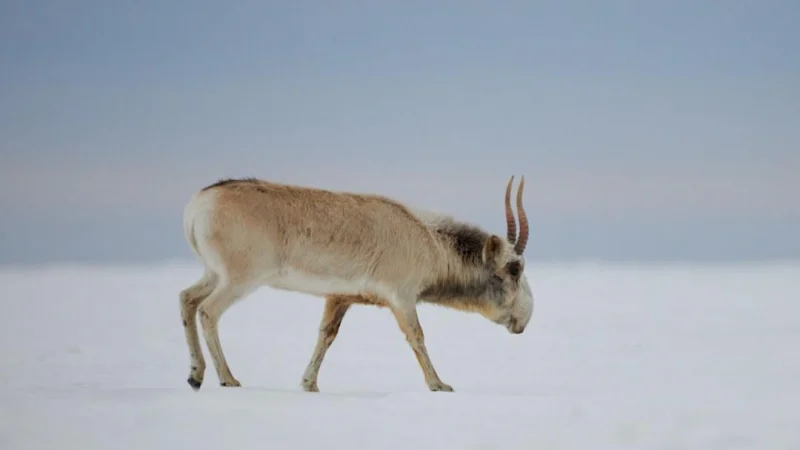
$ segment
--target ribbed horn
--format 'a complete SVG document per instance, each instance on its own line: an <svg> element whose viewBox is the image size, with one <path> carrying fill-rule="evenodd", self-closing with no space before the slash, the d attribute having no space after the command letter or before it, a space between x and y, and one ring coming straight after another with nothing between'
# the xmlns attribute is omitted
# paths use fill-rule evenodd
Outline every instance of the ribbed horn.
<svg viewBox="0 0 800 450"><path fill-rule="evenodd" d="M511 205L511 189L514 176L511 176L508 182L506 191L505 196L505 209L507 225L507 240L511 243L516 242L517 234L516 225L516 220L513 213Z"/></svg>
<svg viewBox="0 0 800 450"><path fill-rule="evenodd" d="M521 179L517 193L517 197L516 201L520 224L520 232L519 237L515 245L514 250L518 255L522 255L524 252L528 241L529 227L527 216L523 206L522 201L524 186L524 174Z"/></svg>

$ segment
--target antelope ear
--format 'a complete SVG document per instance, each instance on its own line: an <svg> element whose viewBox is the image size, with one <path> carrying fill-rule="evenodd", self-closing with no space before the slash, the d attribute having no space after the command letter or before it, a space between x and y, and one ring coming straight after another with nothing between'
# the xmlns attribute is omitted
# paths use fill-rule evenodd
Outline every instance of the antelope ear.
<svg viewBox="0 0 800 450"><path fill-rule="evenodd" d="M492 263L496 265L498 260L502 253L503 245L502 239L496 235L492 235L486 242L483 249L483 260L485 264L492 264Z"/></svg>

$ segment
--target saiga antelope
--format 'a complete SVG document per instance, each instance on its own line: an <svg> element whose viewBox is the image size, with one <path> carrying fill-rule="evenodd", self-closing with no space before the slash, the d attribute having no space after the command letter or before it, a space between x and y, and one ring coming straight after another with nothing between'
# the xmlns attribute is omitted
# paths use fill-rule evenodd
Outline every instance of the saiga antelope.
<svg viewBox="0 0 800 450"><path fill-rule="evenodd" d="M524 332L533 312L533 297L524 271L525 263L523 255L528 239L528 222L522 203L524 176L521 180L516 199L520 225L519 239L510 200L513 175L508 183L505 195L507 231L506 239L447 216L417 212L396 201L382 196L339 192L274 183L250 178L222 180L203 189L192 197L184 209L184 229L186 238L205 269L201 279L180 293L181 313L191 361L188 384L197 391L203 382L206 366L199 340L196 318L198 311L206 343L222 386L240 386L227 364L218 334L219 317L235 302L262 286L326 297L316 348L303 376L302 386L305 391L318 391L317 376L325 354L335 338L349 305L358 303L389 307L416 357L430 391L450 391L454 389L439 378L428 355L416 308L419 301L477 313L517 334Z"/></svg>

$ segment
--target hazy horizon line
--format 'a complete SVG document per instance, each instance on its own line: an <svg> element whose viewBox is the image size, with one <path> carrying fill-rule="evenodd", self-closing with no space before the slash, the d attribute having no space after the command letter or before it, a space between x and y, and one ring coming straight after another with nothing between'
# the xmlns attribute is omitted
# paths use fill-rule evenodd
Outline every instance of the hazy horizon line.
<svg viewBox="0 0 800 450"><path fill-rule="evenodd" d="M665 257L659 258L607 257L529 257L526 262L529 267L554 266L577 266L592 265L612 267L629 266L647 267L654 266L736 266L751 265L762 266L789 265L800 265L800 257L792 256L725 258L702 257L692 258ZM70 268L153 268L163 266L194 266L201 267L199 260L189 257L172 257L170 258L160 258L94 259L54 259L38 262L0 262L0 271L6 271L10 269L47 269Z"/></svg>

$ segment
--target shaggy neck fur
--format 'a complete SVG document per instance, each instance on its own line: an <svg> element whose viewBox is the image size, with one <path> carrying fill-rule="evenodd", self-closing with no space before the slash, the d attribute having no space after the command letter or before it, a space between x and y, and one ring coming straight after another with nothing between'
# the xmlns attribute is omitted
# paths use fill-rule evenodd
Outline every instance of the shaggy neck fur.
<svg viewBox="0 0 800 450"><path fill-rule="evenodd" d="M420 293L420 300L426 302L463 310L476 311L485 310L491 301L502 298L505 290L503 281L483 266L483 249L491 234L475 226L457 222L449 218L437 218L428 221L428 225L443 245L456 254L456 260L443 277L435 280Z"/></svg>

